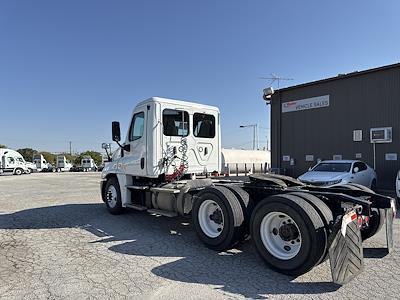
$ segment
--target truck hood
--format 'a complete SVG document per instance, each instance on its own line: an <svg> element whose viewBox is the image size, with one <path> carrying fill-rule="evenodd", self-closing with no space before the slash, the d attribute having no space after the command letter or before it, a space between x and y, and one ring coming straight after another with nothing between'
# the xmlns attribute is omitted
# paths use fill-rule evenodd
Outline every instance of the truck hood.
<svg viewBox="0 0 400 300"><path fill-rule="evenodd" d="M343 178L349 173L337 172L325 172L309 171L302 175L298 178L300 181L315 182L325 182L338 180Z"/></svg>

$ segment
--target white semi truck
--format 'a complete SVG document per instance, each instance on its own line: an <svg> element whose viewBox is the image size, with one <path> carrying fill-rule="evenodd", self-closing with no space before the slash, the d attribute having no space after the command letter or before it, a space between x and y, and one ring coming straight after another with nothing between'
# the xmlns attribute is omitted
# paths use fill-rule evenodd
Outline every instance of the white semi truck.
<svg viewBox="0 0 400 300"><path fill-rule="evenodd" d="M56 160L56 171L59 172L70 171L71 167L72 169L72 164L68 161L64 155L57 155Z"/></svg>
<svg viewBox="0 0 400 300"><path fill-rule="evenodd" d="M110 214L120 214L127 208L170 217L179 216L191 216L194 228L200 240L209 248L220 251L234 247L237 243L251 237L260 255L268 265L279 272L295 276L305 273L329 257L333 281L339 284L347 283L363 269L363 254L362 241L376 234L386 221L387 248L391 251L393 247L393 220L396 209L394 199L377 194L367 188L351 184L328 188L306 185L290 177L270 174L251 175L245 181L232 181L210 175L221 173L220 113L217 107L162 98L151 98L140 103L134 108L126 137L122 145L119 122L112 122L112 138L121 147L102 171L101 194Z"/></svg>
<svg viewBox="0 0 400 300"><path fill-rule="evenodd" d="M33 163L35 163L37 168L37 171L40 172L45 172L52 168L51 164L47 162L43 155L41 154L34 154L33 157Z"/></svg>
<svg viewBox="0 0 400 300"><path fill-rule="evenodd" d="M18 152L12 149L0 148L0 173L11 173L15 175L20 175L26 173L26 174L30 174L31 173L31 169L27 166L25 161L22 155Z"/></svg>
<svg viewBox="0 0 400 300"><path fill-rule="evenodd" d="M95 162L92 158L91 156L84 156L81 160L81 166L84 172L93 171L97 171L97 166Z"/></svg>

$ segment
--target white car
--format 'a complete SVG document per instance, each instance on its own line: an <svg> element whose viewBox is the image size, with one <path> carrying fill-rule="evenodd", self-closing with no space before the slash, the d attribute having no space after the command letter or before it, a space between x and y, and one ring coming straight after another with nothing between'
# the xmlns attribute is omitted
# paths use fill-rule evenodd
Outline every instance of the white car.
<svg viewBox="0 0 400 300"><path fill-rule="evenodd" d="M364 162L356 160L329 160L325 161L322 161L313 167L306 173L298 177L299 180L304 183L320 186L329 186L350 183L355 183L363 185L374 190L376 188L377 178L376 172Z"/></svg>

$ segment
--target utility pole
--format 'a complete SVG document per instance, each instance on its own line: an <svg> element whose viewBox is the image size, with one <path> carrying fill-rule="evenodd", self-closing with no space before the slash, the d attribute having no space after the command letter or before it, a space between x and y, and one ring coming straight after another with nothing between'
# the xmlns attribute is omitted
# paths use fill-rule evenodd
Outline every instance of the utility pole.
<svg viewBox="0 0 400 300"><path fill-rule="evenodd" d="M241 125L238 127L243 128L247 128L252 127L253 129L253 150L258 150L259 148L259 141L258 128L258 124L251 124L249 125Z"/></svg>
<svg viewBox="0 0 400 300"><path fill-rule="evenodd" d="M72 143L70 140L69 145L69 146L70 152L69 150L71 156L72 154Z"/></svg>

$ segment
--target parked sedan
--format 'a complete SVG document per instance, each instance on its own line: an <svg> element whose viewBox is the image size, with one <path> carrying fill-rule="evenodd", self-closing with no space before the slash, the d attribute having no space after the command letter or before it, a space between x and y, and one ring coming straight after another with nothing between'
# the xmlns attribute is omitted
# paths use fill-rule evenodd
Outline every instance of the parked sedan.
<svg viewBox="0 0 400 300"><path fill-rule="evenodd" d="M331 160L327 161L322 161L316 165L307 172L299 177L298 179L304 183L320 186L327 186L350 183L355 183L363 185L372 189L376 189L377 177L376 172L364 162L355 160Z"/></svg>

